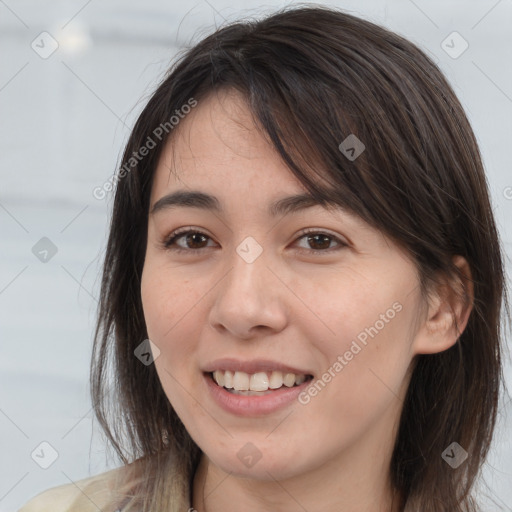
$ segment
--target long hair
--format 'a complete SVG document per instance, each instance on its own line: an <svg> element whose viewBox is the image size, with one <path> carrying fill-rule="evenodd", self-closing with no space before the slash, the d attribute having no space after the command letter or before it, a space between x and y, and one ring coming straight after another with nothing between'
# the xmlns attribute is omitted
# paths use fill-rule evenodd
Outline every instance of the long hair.
<svg viewBox="0 0 512 512"><path fill-rule="evenodd" d="M284 8L260 20L243 20L225 25L186 50L178 57L139 115L126 145L119 170L104 262L91 368L91 395L95 416L125 467L137 468L137 485L128 496L142 511L184 511L189 505L189 490L201 453L168 401L153 365L143 365L133 352L148 338L141 301L140 285L146 247L149 200L154 173L164 146L180 128L179 121L208 95L228 88L242 93L258 126L278 152L289 169L318 201L340 204L408 250L417 265L422 292L427 299L429 287L441 277L461 277L451 258L461 254L471 268L474 300L468 323L454 346L440 353L416 356L389 469L393 486L402 498L401 511L448 512L479 510L471 493L490 446L496 419L502 377L501 315L504 304L509 317L502 250L490 202L486 178L477 142L460 102L436 64L413 43L382 27L339 10L316 5ZM468 459L455 470L443 460L442 453L454 440L468 452ZM364 151L355 159L342 148L349 135L364 143Z"/></svg>

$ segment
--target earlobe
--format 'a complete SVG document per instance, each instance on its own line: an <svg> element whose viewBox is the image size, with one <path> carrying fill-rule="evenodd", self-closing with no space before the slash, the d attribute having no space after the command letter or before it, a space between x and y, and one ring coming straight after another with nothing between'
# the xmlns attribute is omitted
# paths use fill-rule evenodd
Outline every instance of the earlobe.
<svg viewBox="0 0 512 512"><path fill-rule="evenodd" d="M415 354L428 354L441 352L448 349L454 345L466 327L473 305L473 287L471 270L467 261L461 256L457 255L453 257L453 262L459 270L460 276L455 276L450 280L446 278L435 286L431 292L424 321L417 333L415 340Z"/></svg>

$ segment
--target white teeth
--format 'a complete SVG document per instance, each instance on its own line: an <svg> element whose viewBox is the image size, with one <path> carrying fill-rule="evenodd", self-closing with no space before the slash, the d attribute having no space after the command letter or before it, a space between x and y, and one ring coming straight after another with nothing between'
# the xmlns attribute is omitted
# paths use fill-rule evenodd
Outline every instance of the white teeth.
<svg viewBox="0 0 512 512"><path fill-rule="evenodd" d="M271 375L269 386L270 389L277 389L283 386L283 377L282 372L278 371L273 371Z"/></svg>
<svg viewBox="0 0 512 512"><path fill-rule="evenodd" d="M267 374L264 372L258 372L260 373L253 374L250 378L250 383L249 387L251 391L267 391L269 388L269 380Z"/></svg>
<svg viewBox="0 0 512 512"><path fill-rule="evenodd" d="M300 376L296 376L295 380L295 384L298 385L302 384L306 379L306 376L304 375L298 375Z"/></svg>
<svg viewBox="0 0 512 512"><path fill-rule="evenodd" d="M250 382L249 375L243 372L238 372L238 371L234 373L233 381L233 385L234 389L239 390L249 390L249 384Z"/></svg>
<svg viewBox="0 0 512 512"><path fill-rule="evenodd" d="M220 386L225 386L225 377L223 372L216 370L213 374L214 379L218 384Z"/></svg>
<svg viewBox="0 0 512 512"><path fill-rule="evenodd" d="M292 387L295 383L295 375L292 373L287 373L284 377L284 385L288 387Z"/></svg>
<svg viewBox="0 0 512 512"><path fill-rule="evenodd" d="M233 387L233 372L229 371L223 372L219 371L220 374L224 373L224 384L222 385L228 389L234 388Z"/></svg>
<svg viewBox="0 0 512 512"><path fill-rule="evenodd" d="M217 370L213 372L213 378L218 385L227 389L233 389L236 391L255 391L264 392L269 390L282 388L282 386L291 387L302 384L306 379L306 374L296 375L292 373L285 373L278 371L272 371L270 375L266 372L260 372L253 374L248 374L244 372L236 371L236 372Z"/></svg>

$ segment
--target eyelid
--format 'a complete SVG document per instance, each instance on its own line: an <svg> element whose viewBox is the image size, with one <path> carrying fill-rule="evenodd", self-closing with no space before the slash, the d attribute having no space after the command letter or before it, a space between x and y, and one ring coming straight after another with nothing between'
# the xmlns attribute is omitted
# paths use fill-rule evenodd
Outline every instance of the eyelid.
<svg viewBox="0 0 512 512"><path fill-rule="evenodd" d="M350 245L347 239L324 228L305 228L297 233L297 239L307 234L325 234L341 243L346 245Z"/></svg>

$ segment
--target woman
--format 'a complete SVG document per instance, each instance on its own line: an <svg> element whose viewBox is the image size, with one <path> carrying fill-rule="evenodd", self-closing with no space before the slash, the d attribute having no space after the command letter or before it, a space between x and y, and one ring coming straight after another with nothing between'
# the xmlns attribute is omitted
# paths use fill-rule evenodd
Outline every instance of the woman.
<svg viewBox="0 0 512 512"><path fill-rule="evenodd" d="M183 54L141 112L126 147L119 173L104 269L91 375L93 404L98 419L124 466L78 483L51 489L30 501L21 511L46 510L245 511L477 511L478 505L471 492L492 440L501 381L500 324L502 301L508 309L500 244L478 146L462 107L436 65L413 44L384 28L334 9L310 6L284 9L260 21L234 23L220 29ZM113 363L115 381L108 382L107 364Z"/></svg>

